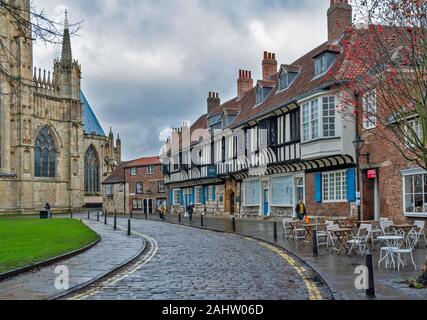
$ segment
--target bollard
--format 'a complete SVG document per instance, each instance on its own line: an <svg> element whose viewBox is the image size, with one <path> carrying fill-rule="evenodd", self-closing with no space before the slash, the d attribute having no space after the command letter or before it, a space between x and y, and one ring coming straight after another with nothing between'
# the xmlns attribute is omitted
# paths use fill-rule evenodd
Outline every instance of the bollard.
<svg viewBox="0 0 427 320"><path fill-rule="evenodd" d="M97 214L97 220L99 223L100 219L100 214L98 209Z"/></svg>
<svg viewBox="0 0 427 320"><path fill-rule="evenodd" d="M181 225L182 222L181 213L179 213L179 222Z"/></svg>
<svg viewBox="0 0 427 320"><path fill-rule="evenodd" d="M108 220L108 215L106 211L105 210L104 217L104 224L107 225L108 223L107 218Z"/></svg>
<svg viewBox="0 0 427 320"><path fill-rule="evenodd" d="M317 230L314 230L312 235L313 245L313 256L316 257L318 256L318 247L317 234Z"/></svg>
<svg viewBox="0 0 427 320"><path fill-rule="evenodd" d="M90 220L90 211L88 211L87 219Z"/></svg>
<svg viewBox="0 0 427 320"><path fill-rule="evenodd" d="M274 239L277 243L278 236L277 221L274 221Z"/></svg>
<svg viewBox="0 0 427 320"><path fill-rule="evenodd" d="M128 222L128 236L131 236L131 219L129 219Z"/></svg>
<svg viewBox="0 0 427 320"><path fill-rule="evenodd" d="M114 218L114 231L118 230L117 229L117 216L115 213Z"/></svg>
<svg viewBox="0 0 427 320"><path fill-rule="evenodd" d="M374 277L373 260L371 252L366 255L366 266L368 270L369 278L369 283L368 288L366 291L366 296L371 299L372 299L376 298L375 287Z"/></svg>
<svg viewBox="0 0 427 320"><path fill-rule="evenodd" d="M70 216L72 220L73 218L73 212L74 211L70 210Z"/></svg>
<svg viewBox="0 0 427 320"><path fill-rule="evenodd" d="M202 213L201 215L201 225L203 228L204 224L204 217Z"/></svg>
<svg viewBox="0 0 427 320"><path fill-rule="evenodd" d="M233 232L236 232L236 221L235 217L233 217L232 222L233 228Z"/></svg>
<svg viewBox="0 0 427 320"><path fill-rule="evenodd" d="M145 214L145 219L147 220L148 219L148 215L146 211L144 214Z"/></svg>

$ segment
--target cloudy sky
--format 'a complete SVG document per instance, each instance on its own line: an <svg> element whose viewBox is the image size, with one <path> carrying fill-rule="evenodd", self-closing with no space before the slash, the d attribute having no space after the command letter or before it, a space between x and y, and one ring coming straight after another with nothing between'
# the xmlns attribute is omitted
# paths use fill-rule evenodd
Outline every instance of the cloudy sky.
<svg viewBox="0 0 427 320"><path fill-rule="evenodd" d="M83 21L83 29L72 39L73 57L81 62L83 74L82 87L106 132L111 125L115 133L119 132L123 143L123 157L127 160L138 157L158 154L161 146L159 135L166 128L180 126L183 121L194 121L206 111L206 99L209 91L218 91L223 102L236 96L236 81L239 69L252 70L255 78L260 78L262 54L264 50L277 53L279 63L289 63L327 39L326 14L330 0L118 0L34 0L38 9L44 9L55 21L63 21L63 9L68 9L71 22ZM51 69L53 58L59 55L60 48L35 44L35 66Z"/></svg>

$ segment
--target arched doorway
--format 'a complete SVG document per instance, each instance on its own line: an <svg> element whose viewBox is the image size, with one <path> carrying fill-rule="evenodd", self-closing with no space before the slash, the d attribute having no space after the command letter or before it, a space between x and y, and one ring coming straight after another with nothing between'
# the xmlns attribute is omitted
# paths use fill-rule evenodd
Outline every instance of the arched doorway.
<svg viewBox="0 0 427 320"><path fill-rule="evenodd" d="M233 190L228 190L226 194L226 212L231 213L229 214L234 214L236 209L235 202L235 194Z"/></svg>

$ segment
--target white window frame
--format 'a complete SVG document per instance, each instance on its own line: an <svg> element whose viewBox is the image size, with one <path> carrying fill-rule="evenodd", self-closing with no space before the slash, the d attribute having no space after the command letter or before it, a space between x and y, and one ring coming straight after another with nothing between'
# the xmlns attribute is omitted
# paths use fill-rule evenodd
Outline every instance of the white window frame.
<svg viewBox="0 0 427 320"><path fill-rule="evenodd" d="M104 188L105 188L105 195L108 196L113 196L114 194L114 185L112 184L106 184Z"/></svg>
<svg viewBox="0 0 427 320"><path fill-rule="evenodd" d="M180 189L174 189L172 192L173 197L172 201L174 206L179 206L181 203L180 195L181 191Z"/></svg>
<svg viewBox="0 0 427 320"><path fill-rule="evenodd" d="M133 176L137 176L137 168L135 167L131 168L130 169L130 175Z"/></svg>
<svg viewBox="0 0 427 320"><path fill-rule="evenodd" d="M166 192L165 183L164 181L158 181L157 184L158 193L164 193Z"/></svg>
<svg viewBox="0 0 427 320"><path fill-rule="evenodd" d="M261 200L262 194L261 190L262 186L261 185L261 181L258 179L253 179L249 180L246 180L244 183L244 206L247 207L260 207L261 205ZM259 193L258 202L257 204L253 203L248 203L247 190L247 184L249 184L250 183L257 183L259 187Z"/></svg>
<svg viewBox="0 0 427 320"><path fill-rule="evenodd" d="M279 175L277 176L272 176L270 180L270 203L271 207L292 207L294 206L295 188L295 183L294 176L292 175ZM291 183L290 185L292 189L292 195L290 199L290 203L284 204L286 203L274 203L273 192L274 192L273 187L274 187L273 180L276 179L280 179L289 178L291 179Z"/></svg>
<svg viewBox="0 0 427 320"><path fill-rule="evenodd" d="M330 114L330 108L328 108L328 115L324 117L324 99L328 98L328 107L331 105L329 100L333 98L334 104L335 106L337 99L335 95L322 95L309 100L303 102L301 106L301 139L302 143L306 143L317 140L322 139L327 139L334 138L338 137L337 130L337 122L336 113L334 109L334 135L325 135L324 128L325 119L333 118Z"/></svg>
<svg viewBox="0 0 427 320"><path fill-rule="evenodd" d="M423 135L423 131L422 126L418 117L415 118L410 120L408 120L408 123L416 133L421 142L422 141ZM406 142L408 147L412 147L414 146L412 142L410 141L409 140L407 135L406 140L407 140ZM406 128L407 132L406 134L409 135L413 134L412 133L411 131L410 133L408 128Z"/></svg>
<svg viewBox="0 0 427 320"><path fill-rule="evenodd" d="M139 194L143 194L143 189L144 191L143 184L142 182L137 182L136 185L136 193Z"/></svg>
<svg viewBox="0 0 427 320"><path fill-rule="evenodd" d="M376 117L377 109L377 94L376 89L373 89L363 95L363 127L366 131L367 130L373 129L377 127L377 115Z"/></svg>
<svg viewBox="0 0 427 320"><path fill-rule="evenodd" d="M322 173L322 193L323 203L339 203L348 202L347 187L347 171L343 170L336 171L326 172ZM338 188L336 187L338 186L336 178L336 174L341 174L341 178L339 188L340 186L340 193L339 198L337 192ZM335 179L333 187L334 197L332 200L331 193L331 186L332 186L330 178L331 179L332 175ZM326 188L325 181L329 182L326 190Z"/></svg>
<svg viewBox="0 0 427 320"><path fill-rule="evenodd" d="M203 192L203 187L195 187L194 192L194 201L196 205L200 205L202 204Z"/></svg>
<svg viewBox="0 0 427 320"><path fill-rule="evenodd" d="M427 203L426 199L427 195L426 185L427 173L425 170L420 169L420 170L414 172L408 173L403 174L403 190L402 196L403 208L404 216L407 217L411 217L426 218L427 216ZM407 177L413 176L422 175L423 177L423 191L422 195L424 196L424 205L423 212L407 212L406 209L407 208L406 203L406 198L408 194L406 192L406 181ZM415 197L417 194L414 189L413 191L415 191L411 194L414 198L414 205L415 203Z"/></svg>
<svg viewBox="0 0 427 320"><path fill-rule="evenodd" d="M148 167L147 165L147 175L154 175L155 171L155 167L153 165L149 165Z"/></svg>

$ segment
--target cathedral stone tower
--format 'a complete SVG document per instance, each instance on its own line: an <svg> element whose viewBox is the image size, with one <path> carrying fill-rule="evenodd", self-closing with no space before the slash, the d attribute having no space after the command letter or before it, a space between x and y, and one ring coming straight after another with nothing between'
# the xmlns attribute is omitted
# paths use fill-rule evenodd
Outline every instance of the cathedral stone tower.
<svg viewBox="0 0 427 320"><path fill-rule="evenodd" d="M81 68L78 62L73 60L68 12L65 12L63 39L61 57L55 60L52 72L33 67L33 50L28 0L15 0L16 11L13 15L0 8L0 36L6 47L0 48L0 64L16 81L10 81L5 77L0 75L0 195L0 213L38 212L48 201L54 210L65 211L102 203L101 182L110 170L111 165L117 165L121 159L116 147L112 154L109 149L110 143L81 89ZM20 15L17 20L16 12Z"/></svg>

